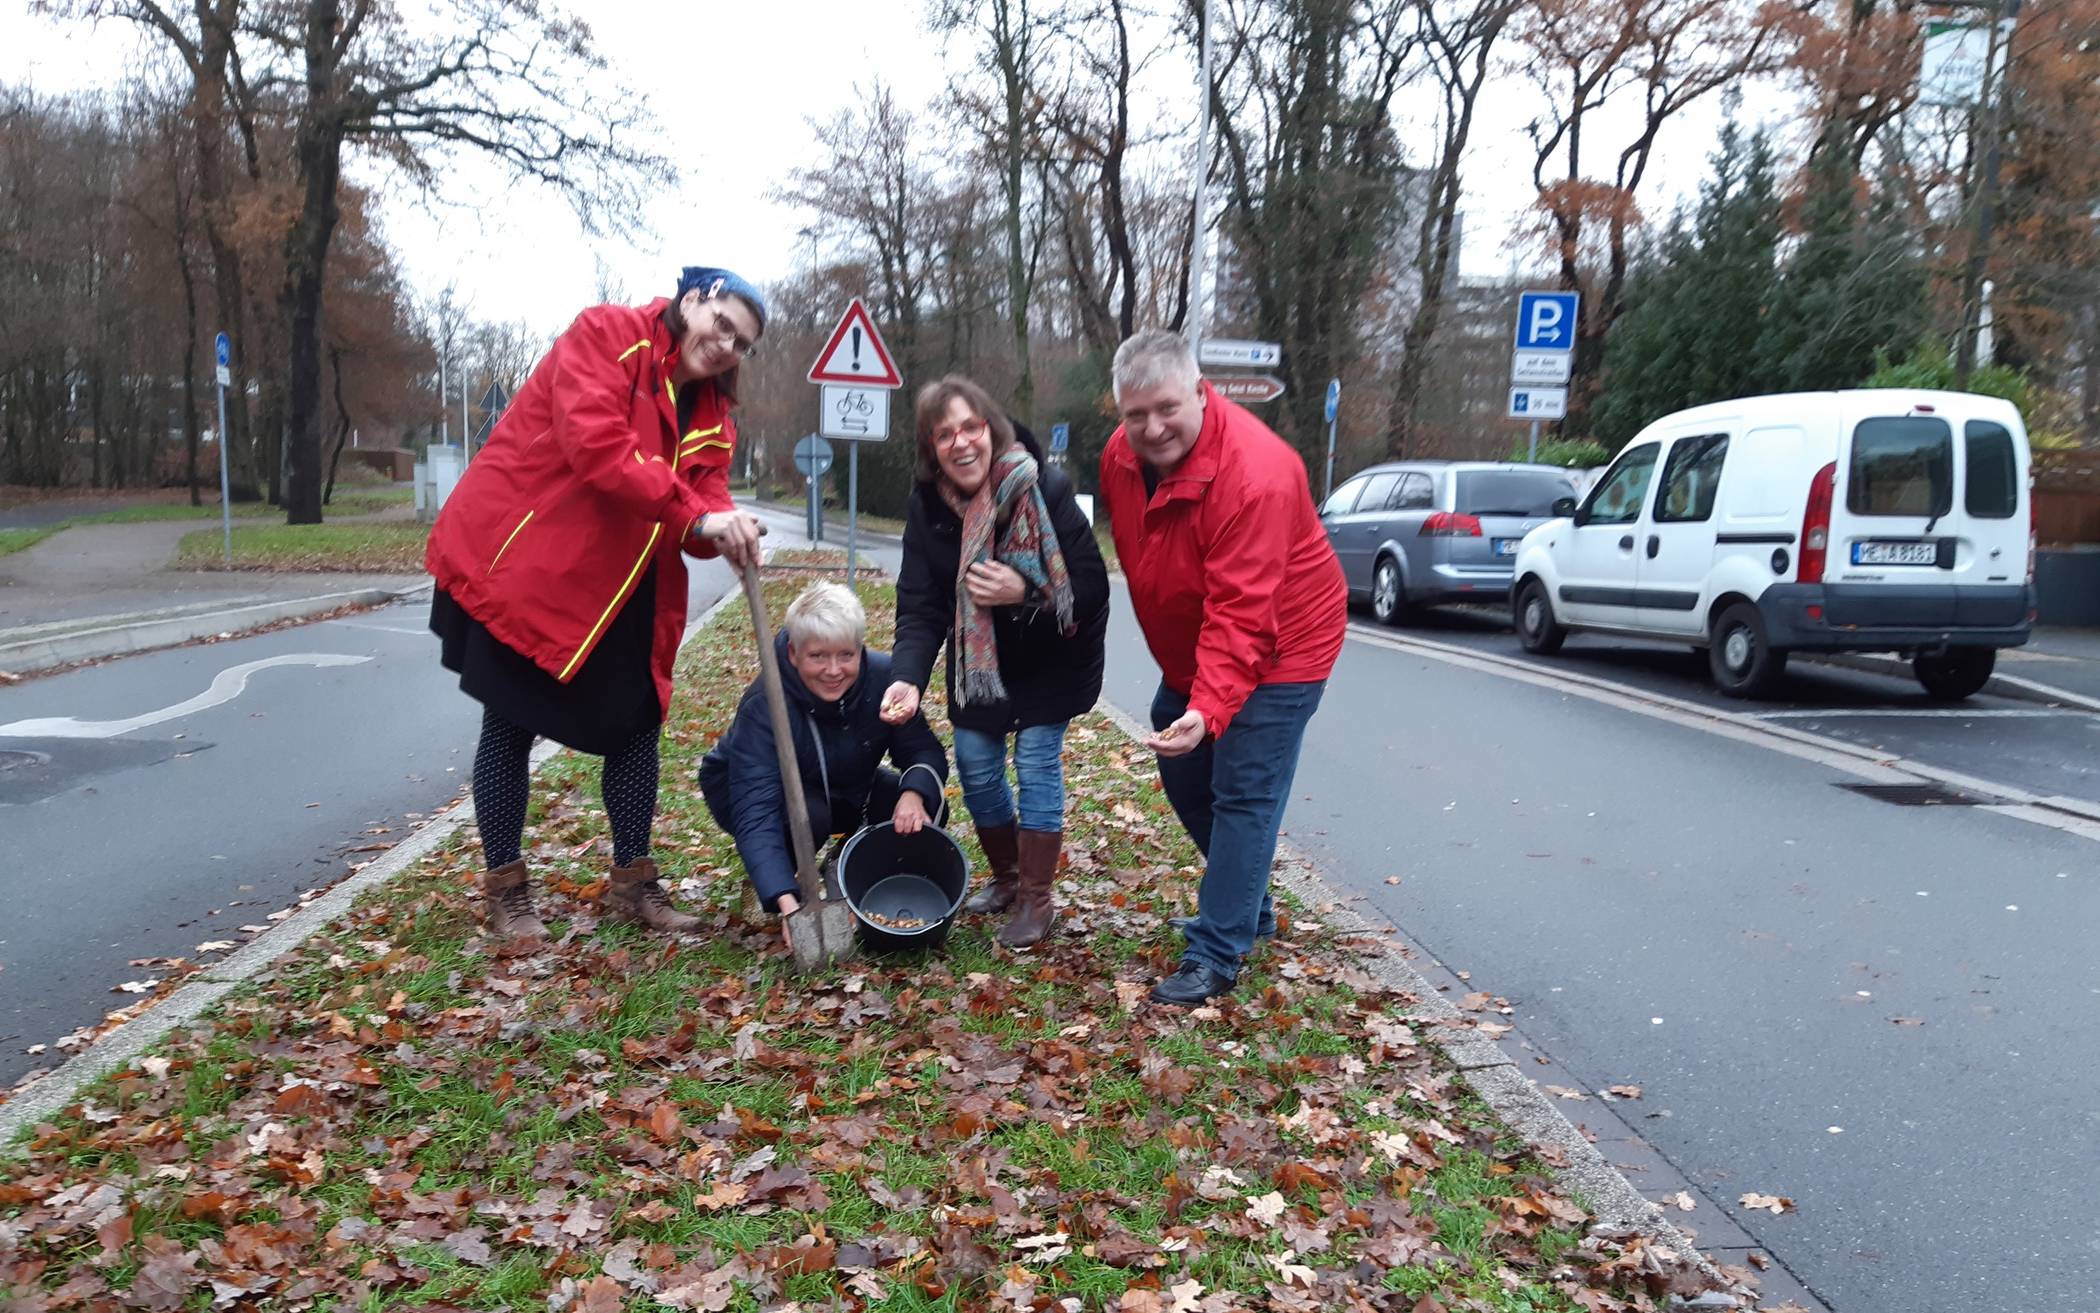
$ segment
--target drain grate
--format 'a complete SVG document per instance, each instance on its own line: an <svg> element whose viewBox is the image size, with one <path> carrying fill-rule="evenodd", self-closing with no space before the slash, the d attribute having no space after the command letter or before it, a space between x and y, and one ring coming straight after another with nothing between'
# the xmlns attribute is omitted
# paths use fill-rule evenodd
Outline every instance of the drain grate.
<svg viewBox="0 0 2100 1313"><path fill-rule="evenodd" d="M1837 787L1871 798L1901 806L1974 806L1989 803L1990 799L1931 783L1901 784L1841 783Z"/></svg>

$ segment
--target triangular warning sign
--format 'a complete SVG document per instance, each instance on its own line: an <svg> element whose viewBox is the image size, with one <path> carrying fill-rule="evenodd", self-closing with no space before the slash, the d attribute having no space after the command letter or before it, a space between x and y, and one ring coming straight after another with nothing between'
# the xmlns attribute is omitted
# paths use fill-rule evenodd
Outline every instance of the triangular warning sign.
<svg viewBox="0 0 2100 1313"><path fill-rule="evenodd" d="M808 380L814 383L857 384L870 387L900 388L903 381L861 299L855 297L808 374Z"/></svg>

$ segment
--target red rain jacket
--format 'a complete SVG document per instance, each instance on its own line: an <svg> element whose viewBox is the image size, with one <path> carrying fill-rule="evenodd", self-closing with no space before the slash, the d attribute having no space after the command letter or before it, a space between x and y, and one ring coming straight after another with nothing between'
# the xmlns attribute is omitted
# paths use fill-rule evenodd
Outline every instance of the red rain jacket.
<svg viewBox="0 0 2100 1313"><path fill-rule="evenodd" d="M677 355L661 299L640 307L603 305L582 312L533 371L470 464L436 520L426 551L426 567L439 585L497 638L564 683L574 676L652 562L656 571L653 667L661 707L670 706L671 670L686 614L687 582L681 548L712 557L713 545L688 537L702 514L733 509L727 473L736 437L727 399L713 383L702 382L685 433L678 433L676 400L669 376Z"/></svg>
<svg viewBox="0 0 2100 1313"><path fill-rule="evenodd" d="M1311 498L1306 469L1297 453L1250 413L1205 384L1205 417L1196 443L1148 499L1138 458L1119 426L1101 458L1100 489L1109 509L1114 541L1138 619L1167 685L1187 695L1211 734L1222 734L1257 685L1326 680L1342 648L1347 624L1345 581Z"/></svg>

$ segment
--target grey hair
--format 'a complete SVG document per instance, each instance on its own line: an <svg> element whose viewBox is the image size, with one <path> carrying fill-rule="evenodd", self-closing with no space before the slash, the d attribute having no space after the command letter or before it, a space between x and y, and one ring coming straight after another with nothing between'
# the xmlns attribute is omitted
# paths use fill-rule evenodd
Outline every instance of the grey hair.
<svg viewBox="0 0 2100 1313"><path fill-rule="evenodd" d="M1182 384L1192 392L1198 388L1201 374L1191 348L1183 336L1165 329L1148 329L1135 334L1118 347L1113 360L1113 390L1118 401L1126 390L1151 388L1169 382Z"/></svg>
<svg viewBox="0 0 2100 1313"><path fill-rule="evenodd" d="M790 605L785 613L784 627L790 643L799 647L812 640L859 643L865 641L866 617L864 608L856 594L836 582L820 581L810 585Z"/></svg>

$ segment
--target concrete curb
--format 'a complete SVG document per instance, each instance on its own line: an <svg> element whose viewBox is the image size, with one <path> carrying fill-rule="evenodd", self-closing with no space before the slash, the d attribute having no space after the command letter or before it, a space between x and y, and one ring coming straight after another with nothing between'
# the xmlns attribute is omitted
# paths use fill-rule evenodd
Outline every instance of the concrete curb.
<svg viewBox="0 0 2100 1313"><path fill-rule="evenodd" d="M1470 1023L1463 1013L1420 974L1386 935L1347 906L1347 895L1313 861L1286 840L1278 844L1276 879L1307 903L1334 908L1320 914L1322 923L1344 935L1376 943L1372 972L1385 986L1419 1000L1406 1014L1443 1029L1433 1039L1459 1070L1460 1076L1495 1113L1532 1146L1556 1150L1568 1163L1555 1171L1562 1183L1582 1195L1598 1223L1636 1231L1719 1285L1730 1285L1715 1265L1617 1170L1551 1100L1525 1076L1515 1061L1493 1040L1461 1030ZM1142 741L1147 732L1134 717L1103 699L1094 707L1134 741ZM1740 1300L1733 1304L1698 1302L1690 1307L1720 1309L1751 1306Z"/></svg>
<svg viewBox="0 0 2100 1313"><path fill-rule="evenodd" d="M470 822L474 814L472 800L463 800L453 809L430 820L378 859L299 908L293 915L210 967L141 1015L114 1028L47 1075L21 1089L0 1108L0 1161L24 1151L16 1139L23 1131L76 1102L86 1087L132 1060L177 1028L191 1023L228 994L261 975L282 956L305 943L344 913L361 894L393 879L448 841ZM743 599L740 586L728 591L682 632L680 648L724 608ZM535 775L547 760L567 749L545 740L534 748L529 767Z"/></svg>
<svg viewBox="0 0 2100 1313"><path fill-rule="evenodd" d="M224 633L236 634L285 621L315 616L346 607L377 605L410 596L431 586L427 579L398 589L368 588L257 603L226 609L140 616L107 617L114 622L0 645L0 669L25 674L77 663L173 646Z"/></svg>
<svg viewBox="0 0 2100 1313"><path fill-rule="evenodd" d="M1994 673L1983 691L2014 700L2100 712L2100 700L2019 676ZM1903 679L1914 678L1909 664L1895 657L1871 654L1824 653L1796 653L1802 658L1816 663Z"/></svg>

